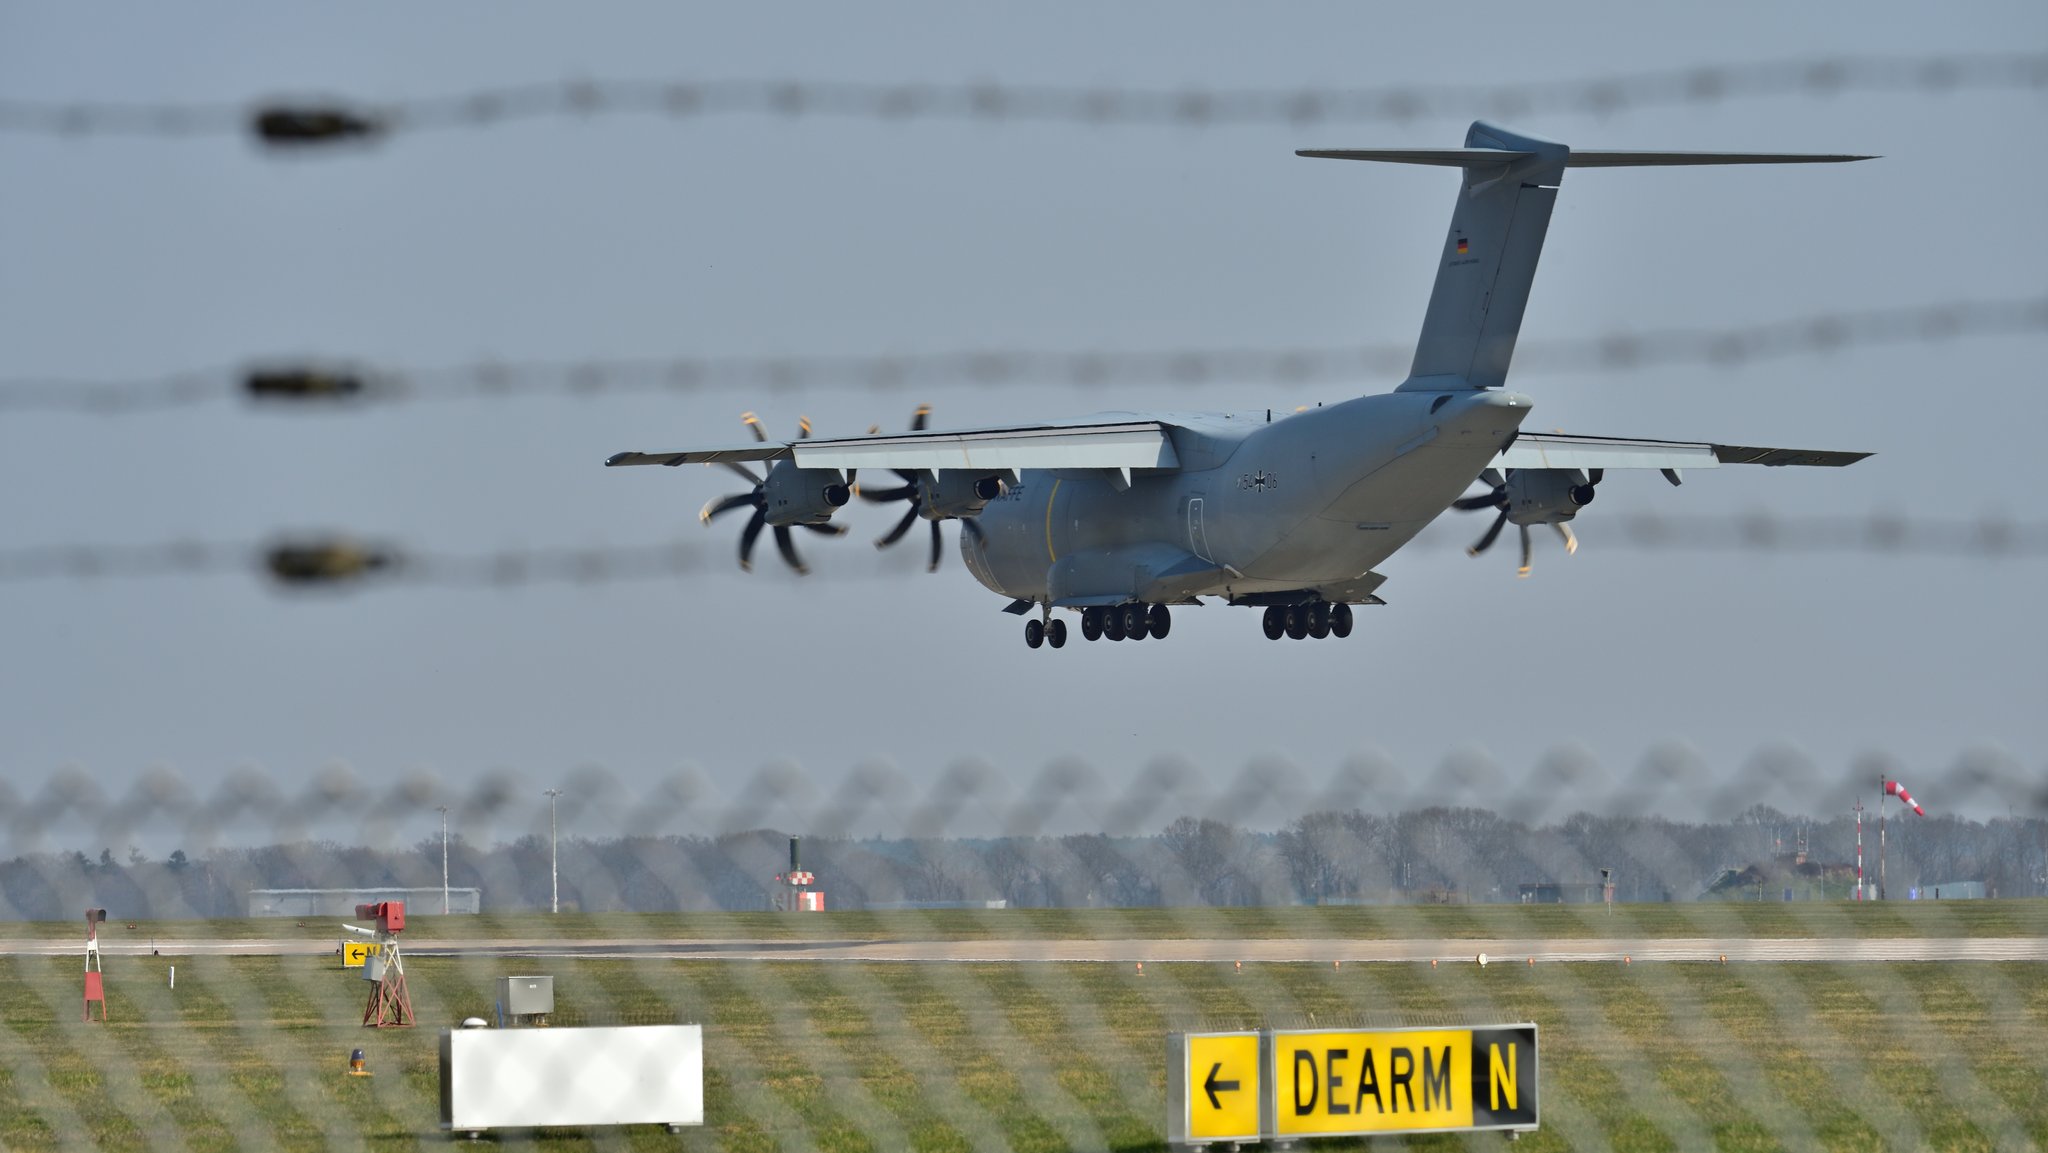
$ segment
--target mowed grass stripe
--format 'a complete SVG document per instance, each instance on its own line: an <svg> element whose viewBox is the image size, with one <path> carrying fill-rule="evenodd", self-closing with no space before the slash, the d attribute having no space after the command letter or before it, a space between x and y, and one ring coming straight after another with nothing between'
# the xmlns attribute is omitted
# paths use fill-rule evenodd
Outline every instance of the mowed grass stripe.
<svg viewBox="0 0 2048 1153"><path fill-rule="evenodd" d="M2013 1028L2014 1013L1996 1013L1948 967L1929 965L1918 967L1906 977L1920 995L1922 1015L1950 1041L1951 1051L1966 1055L1980 1084L2009 1110L2028 1145L2048 1149L2048 1098L2041 1061L2015 1047L2021 1039ZM2010 1143L2010 1134L2001 1134L2001 1140Z"/></svg>
<svg viewBox="0 0 2048 1153"><path fill-rule="evenodd" d="M33 1014L48 1023L48 1037L62 1036L65 1042L44 1054L49 1085L78 1111L96 1148L148 1148L148 1135L165 1121L161 1105L145 1094L130 1053L124 1049L112 1022L134 1015L134 1006L124 997L113 996L109 987L108 1023L101 1023L96 1009L91 1024L72 1014L75 1006L82 1008L82 966L77 958L56 958L17 971L22 992L35 999Z"/></svg>
<svg viewBox="0 0 2048 1153"><path fill-rule="evenodd" d="M1850 1094L1869 1091L1859 1065L1838 1044L1820 1034L1820 1027L1796 991L1780 991L1787 981L1782 966L1716 966L1680 965L1674 970L1687 980L1707 1012L1739 1043L1780 1094L1804 1114L1822 1148L1840 1153L1858 1153L1891 1145L1880 1130L1882 1125L1898 1137L1915 1136L1899 1132L1894 1109L1874 1122L1849 1105ZM1917 1148L1909 1142L1898 1147Z"/></svg>
<svg viewBox="0 0 2048 1153"><path fill-rule="evenodd" d="M236 1111L237 1099L209 1062L192 1062L181 1043L180 1030L163 1023L176 1017L168 983L169 963L144 965L132 962L119 965L109 977L113 1014L105 1027L114 1046L131 1066L140 1090L155 1107L146 1118L151 1145L164 1142L199 1151L238 1148L238 1133L257 1118L247 1107ZM269 1148L266 1138L257 1140L255 1148ZM60 1001L51 1007L61 1015L65 1007Z"/></svg>
<svg viewBox="0 0 2048 1153"><path fill-rule="evenodd" d="M214 1057L213 1036L195 1036L196 1028L222 1028L226 1026L187 1026L179 1001L194 990L195 973L186 964L183 988L170 989L166 964L166 984L149 979L120 981L122 1001L133 1001L135 1037L152 1062L163 1061L188 1080L194 1101L183 1107L204 1113L193 1120L188 1138L195 1149L279 1149L262 1103L251 1101L227 1075L227 1064L233 1057Z"/></svg>
<svg viewBox="0 0 2048 1153"><path fill-rule="evenodd" d="M255 983L276 978L275 958L195 959L181 969L177 1004L183 1024L205 1040L208 1058L218 1062L229 1082L256 1115L265 1119L272 1139L284 1149L326 1148L323 1129L306 1111L296 1085L303 1076L303 1054L271 1029L267 1013L253 1013L246 1007Z"/></svg>
<svg viewBox="0 0 2048 1153"><path fill-rule="evenodd" d="M1781 1145L1751 1111L1722 1070L1719 1049L1706 1044L1649 986L1661 988L1664 980L1647 974L1658 965L1628 966L1618 975L1611 966L1574 968L1579 981L1604 983L1604 1018L1619 1038L1630 1039L1664 1091L1696 1119L1716 1149L1727 1151L1771 1150ZM1678 1134L1681 1145L1691 1144L1690 1134ZM1756 1102L1768 1108L1770 1101L1766 1097Z"/></svg>
<svg viewBox="0 0 2048 1153"><path fill-rule="evenodd" d="M995 1005L1001 1006L1014 1033L1036 1051L1057 1056L1052 1075L1077 1105L1086 1110L1109 1148L1123 1149L1140 1147L1157 1136L1158 1120L1143 1111L1154 1092L1152 1079L1145 1075L1151 1063L1140 1063L1122 1055L1119 1039L1099 1020L1092 1003L1076 996L1056 996L1048 989L1061 981L1070 965L998 966L975 966L971 974Z"/></svg>
<svg viewBox="0 0 2048 1153"><path fill-rule="evenodd" d="M1628 1151L1675 1149L1674 1135L1640 1107L1644 1089L1628 1063L1639 1059L1638 1053L1618 1051L1613 1035L1593 1022L1598 1012L1560 1009L1557 999L1576 997L1580 991L1564 965L1533 967L1504 962L1482 978L1476 973L1468 978L1478 983L1503 986L1499 995L1520 1007L1528 1018L1537 1022L1546 1081L1562 1079L1573 1086L1572 1095L1596 1124L1603 1140L1611 1148Z"/></svg>
<svg viewBox="0 0 2048 1153"><path fill-rule="evenodd" d="M1028 1098L1026 1082L1014 1066L1035 1056L1015 1048L1004 1052L976 1029L973 1017L939 987L936 978L952 966L912 965L875 967L876 985L887 992L906 1024L956 1074L962 1093L995 1120L1007 1146L1022 1153L1043 1153L1070 1148L1069 1137L1059 1124L1041 1115Z"/></svg>
<svg viewBox="0 0 2048 1153"><path fill-rule="evenodd" d="M1971 1114L1987 1106L2002 1113L1996 1102L1972 1091L1952 1062L1926 1061L1934 1033L1908 999L1894 998L1881 1007L1865 985L1875 974L1863 974L1860 982L1842 965L1810 964L1790 967L1792 975L1812 1000L1818 1015L1840 1044L1856 1046L1869 1060L1876 1086L1919 1121L1925 1143L1937 1148L1959 1150L1990 1150L1996 1146L1991 1133Z"/></svg>
<svg viewBox="0 0 2048 1153"><path fill-rule="evenodd" d="M1705 1105L1703 1112L1724 1148L1819 1148L1820 1142L1805 1112L1792 1102L1703 1003L1682 970L1702 969L1726 979L1727 967L1716 962L1632 965L1628 976L1644 997L1655 1003L1666 1024L1647 1043L1668 1049L1671 1072L1682 1077L1685 1065L1694 1060L1706 1063L1721 1081L1731 1100L1755 1123L1755 1136L1743 1145L1743 1127L1723 1119L1728 1116L1718 1105Z"/></svg>
<svg viewBox="0 0 2048 1153"><path fill-rule="evenodd" d="M52 964L28 959L0 958L0 1012L4 1012L7 1025L4 1049L9 1071L10 1109L0 1121L0 1139L11 1149L52 1149L81 1150L103 1147L102 1136L91 1131L77 1102L60 1089L57 1069L79 1060L41 997L27 986Z"/></svg>
<svg viewBox="0 0 2048 1153"><path fill-rule="evenodd" d="M748 980L751 992L768 1011L780 1035L802 1041L809 1050L808 1060L822 1071L825 1089L876 1149L960 1148L959 1135L944 1124L931 1125L929 1112L917 1117L921 1100L914 1081L877 1043L869 1012L844 991L844 978L858 973L838 974L832 965L741 964L728 965L722 972ZM829 1049L816 1041L830 1042Z"/></svg>

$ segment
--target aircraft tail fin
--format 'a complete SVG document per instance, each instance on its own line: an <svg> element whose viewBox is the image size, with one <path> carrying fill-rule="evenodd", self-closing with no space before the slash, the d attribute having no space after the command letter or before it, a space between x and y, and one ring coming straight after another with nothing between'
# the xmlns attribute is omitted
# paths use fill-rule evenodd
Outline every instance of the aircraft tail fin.
<svg viewBox="0 0 2048 1153"><path fill-rule="evenodd" d="M1519 134L1482 121L1471 125L1463 149L1302 150L1301 156L1459 167L1464 175L1409 378L1399 389L1411 391L1467 390L1501 386L1508 370L1559 185L1565 168L1844 162L1869 158L1850 155L1636 151L1573 151L1561 144Z"/></svg>

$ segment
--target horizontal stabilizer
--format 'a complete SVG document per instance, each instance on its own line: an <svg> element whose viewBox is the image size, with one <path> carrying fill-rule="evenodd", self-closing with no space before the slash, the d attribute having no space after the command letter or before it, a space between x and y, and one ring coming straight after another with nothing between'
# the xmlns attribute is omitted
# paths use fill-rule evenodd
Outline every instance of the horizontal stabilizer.
<svg viewBox="0 0 2048 1153"><path fill-rule="evenodd" d="M1865 155L1833 154L1641 151L1631 150L1572 151L1564 162L1566 168L1592 168L1753 164L1842 163L1877 158ZM1537 156L1534 152L1481 148L1449 148L1441 149L1388 149L1298 150L1296 155L1304 157L1459 167L1501 165Z"/></svg>

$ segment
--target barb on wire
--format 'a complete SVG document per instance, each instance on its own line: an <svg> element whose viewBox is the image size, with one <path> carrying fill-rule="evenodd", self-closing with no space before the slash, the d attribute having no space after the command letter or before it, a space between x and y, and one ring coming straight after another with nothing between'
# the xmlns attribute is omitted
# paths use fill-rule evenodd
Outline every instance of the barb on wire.
<svg viewBox="0 0 2048 1153"><path fill-rule="evenodd" d="M299 535L259 545L179 541L133 546L68 545L0 551L0 583L51 580L139 579L230 574L262 575L284 586L412 585L450 587L513 587L532 584L599 584L675 578L731 569L732 557L723 544L681 540L637 546L516 549L457 554L330 535ZM1974 519L1778 515L1684 516L1588 511L1576 522L1592 547L1735 553L1917 555L1990 560L2048 558L2048 522L2019 522L1997 517ZM890 566L863 550L867 564L835 575L865 579L900 577L911 570ZM1433 529L1407 547L1420 553L1462 548L1464 537Z"/></svg>
<svg viewBox="0 0 2048 1153"><path fill-rule="evenodd" d="M564 364L491 362L435 369L377 370L351 364L277 363L242 371L183 373L162 379L119 382L0 380L0 411L76 412L115 415L189 407L240 396L269 410L428 400L499 400L525 396L732 392L786 394L815 389L862 389L880 393L968 386L1063 385L1088 391L1142 385L1242 388L1262 383L1293 387L1391 377L1407 371L1414 346L1407 342L1334 348L1160 350L1139 352L988 350L913 355L697 358ZM1804 317L1753 325L1618 332L1592 337L1524 342L1515 355L1517 373L1588 374L1692 365L1727 370L1788 357L1838 355L1856 349L2048 333L2048 296L1999 300L1970 300Z"/></svg>
<svg viewBox="0 0 2048 1153"><path fill-rule="evenodd" d="M1005 84L864 84L782 80L568 81L379 103L328 99L266 101L251 106L0 102L0 130L69 137L99 135L184 137L246 131L265 146L293 150L429 129L475 128L538 119L650 114L683 122L721 117L830 118L899 122L924 120L1053 123L1099 126L1210 128L1228 126L1387 123L1465 116L1610 115L1645 108L1782 97L1831 98L1853 93L1939 96L1962 91L2048 90L2048 54L2036 52L1902 57L1834 57L1734 63L1573 79L1485 85L1396 85L1368 88L1230 89L1191 87L1174 90Z"/></svg>

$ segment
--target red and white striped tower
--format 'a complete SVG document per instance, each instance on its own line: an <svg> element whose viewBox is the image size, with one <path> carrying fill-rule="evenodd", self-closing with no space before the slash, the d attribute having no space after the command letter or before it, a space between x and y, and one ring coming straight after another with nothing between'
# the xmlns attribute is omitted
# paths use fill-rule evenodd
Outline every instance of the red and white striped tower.
<svg viewBox="0 0 2048 1153"><path fill-rule="evenodd" d="M91 1009L94 1003L99 1004L101 1015L100 1020L103 1024L106 1019L106 1008L103 973L97 930L99 924L105 921L106 910L101 908L90 908L85 911L87 931L85 958L83 1001L84 1021L92 1021Z"/></svg>
<svg viewBox="0 0 2048 1153"><path fill-rule="evenodd" d="M1860 901L1864 899L1863 856L1862 827L1861 815L1863 808L1858 797L1854 805L1856 836L1856 889L1855 900Z"/></svg>
<svg viewBox="0 0 2048 1153"><path fill-rule="evenodd" d="M1886 897L1885 874L1885 813L1884 798L1887 792L1885 787L1886 779L1881 773L1880 778L1879 865L1879 877L1877 893L1878 899L1882 901Z"/></svg>

